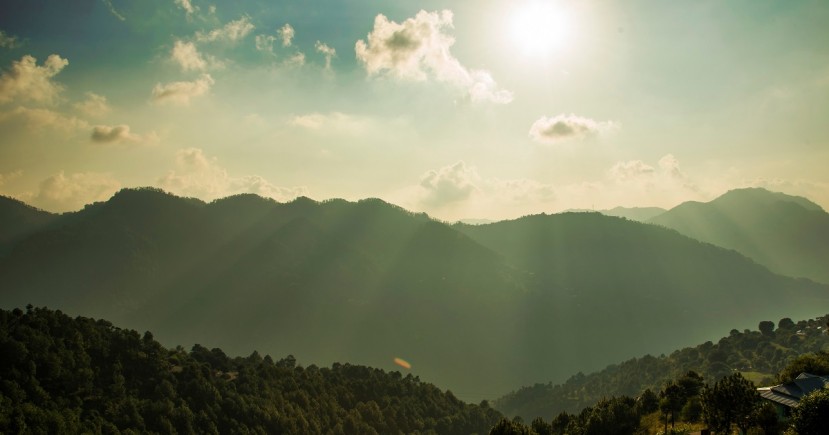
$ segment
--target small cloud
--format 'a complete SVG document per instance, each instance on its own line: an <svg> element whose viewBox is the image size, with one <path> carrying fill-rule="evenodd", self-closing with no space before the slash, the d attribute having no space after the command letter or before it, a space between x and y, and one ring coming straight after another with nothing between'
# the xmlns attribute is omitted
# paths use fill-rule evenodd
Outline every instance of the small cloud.
<svg viewBox="0 0 829 435"><path fill-rule="evenodd" d="M286 66L290 66L299 67L305 65L305 57L304 53L300 52L296 52L296 53L288 58L283 62Z"/></svg>
<svg viewBox="0 0 829 435"><path fill-rule="evenodd" d="M6 173L0 173L0 188L9 182L19 178L23 175L23 170L17 170L12 172Z"/></svg>
<svg viewBox="0 0 829 435"><path fill-rule="evenodd" d="M354 116L339 112L332 112L327 114L319 113L313 113L295 116L289 120L289 124L306 129L322 132L351 133L355 133L364 131L368 129L372 123L370 119Z"/></svg>
<svg viewBox="0 0 829 435"><path fill-rule="evenodd" d="M402 80L423 81L430 79L449 84L463 90L467 99L473 102L489 102L503 104L509 103L513 97L510 91L500 89L488 71L468 69L456 58L451 54L450 49L456 40L446 32L453 27L452 11L428 12L421 10L415 17L407 19L401 23L392 22L382 14L376 16L373 29L368 35L366 40L359 40L355 45L357 59L362 62L369 75L388 74Z"/></svg>
<svg viewBox="0 0 829 435"><path fill-rule="evenodd" d="M151 143L157 141L157 137L153 132L144 136L136 134L130 132L130 126L121 124L116 126L98 125L93 127L90 139L94 142L104 144L123 143L142 144Z"/></svg>
<svg viewBox="0 0 829 435"><path fill-rule="evenodd" d="M59 73L68 65L68 61L56 54L52 54L46 60L42 66L38 66L36 59L30 55L23 56L19 61L13 61L11 69L0 75L0 103L6 103L17 100L22 101L28 101L49 104L54 104L63 90L62 86L52 81L53 77Z"/></svg>
<svg viewBox="0 0 829 435"><path fill-rule="evenodd" d="M283 27L278 30L278 33L281 39L283 47L291 47L293 39L295 35L295 30L291 25L286 23Z"/></svg>
<svg viewBox="0 0 829 435"><path fill-rule="evenodd" d="M475 168L467 166L462 160L452 165L443 167L437 170L430 170L421 177L420 186L425 192L421 200L422 203L429 206L442 206L467 200L474 192L478 190L475 183L480 179Z"/></svg>
<svg viewBox="0 0 829 435"><path fill-rule="evenodd" d="M255 46L258 51L273 53L273 43L277 38L272 35L260 34L255 37Z"/></svg>
<svg viewBox="0 0 829 435"><path fill-rule="evenodd" d="M614 164L608 172L611 179L617 182L628 182L652 177L656 172L655 168L647 164L640 160L632 160L628 161L621 161Z"/></svg>
<svg viewBox="0 0 829 435"><path fill-rule="evenodd" d="M239 19L229 22L222 27L213 30L207 33L199 32L196 33L196 40L203 42L224 41L234 43L243 39L252 32L255 27L250 21L249 16L244 16Z"/></svg>
<svg viewBox="0 0 829 435"><path fill-rule="evenodd" d="M601 122L571 114L569 115L562 114L552 117L542 117L533 123L529 131L529 137L537 142L545 144L551 144L576 139L582 139L615 128L618 124L611 121Z"/></svg>
<svg viewBox="0 0 829 435"><path fill-rule="evenodd" d="M208 200L241 193L253 193L273 198L279 201L286 201L309 193L306 187L282 187L274 185L259 175L237 176L231 176L226 169L220 166L217 159L206 156L202 150L197 148L186 148L178 151L176 155L175 168L159 179L158 184L164 189L183 196L192 196Z"/></svg>
<svg viewBox="0 0 829 435"><path fill-rule="evenodd" d="M29 108L21 106L9 111L0 112L0 122L14 121L17 125L25 125L30 129L39 132L45 129L54 129L63 131L69 133L89 128L89 124L85 121L75 117L65 115L59 112L41 108Z"/></svg>
<svg viewBox="0 0 829 435"><path fill-rule="evenodd" d="M185 81L173 82L166 84L156 84L152 92L152 100L156 103L162 104L171 103L181 105L185 105L189 104L191 98L200 96L206 94L215 82L209 74L203 74L200 78L194 81Z"/></svg>
<svg viewBox="0 0 829 435"><path fill-rule="evenodd" d="M198 8L193 6L191 2L191 0L174 0L174 2L177 6L185 11L187 15L191 15L192 14L198 10Z"/></svg>
<svg viewBox="0 0 829 435"><path fill-rule="evenodd" d="M109 198L121 188L121 184L109 174L87 172L67 175L61 171L47 178L40 183L38 192L34 194L24 195L22 199L36 206L47 210L61 212L81 209L85 205L97 201L102 201Z"/></svg>
<svg viewBox="0 0 829 435"><path fill-rule="evenodd" d="M175 41L173 49L171 51L171 59L179 65L183 71L203 71L207 66L207 62L197 49L194 43L178 40Z"/></svg>
<svg viewBox="0 0 829 435"><path fill-rule="evenodd" d="M118 20L122 21L126 21L126 18L116 10L111 0L102 0L103 2L108 8L112 15L116 17Z"/></svg>
<svg viewBox="0 0 829 435"><path fill-rule="evenodd" d="M87 116L95 118L103 116L110 112L111 109L107 101L106 97L87 91L85 100L74 104L74 108Z"/></svg>
<svg viewBox="0 0 829 435"><path fill-rule="evenodd" d="M6 34L3 30L0 30L0 48L7 48L11 49L19 46L18 38L15 36Z"/></svg>
<svg viewBox="0 0 829 435"><path fill-rule="evenodd" d="M316 40L315 47L316 51L322 53L325 59L325 69L330 71L331 67L331 59L336 56L336 50L326 44Z"/></svg>

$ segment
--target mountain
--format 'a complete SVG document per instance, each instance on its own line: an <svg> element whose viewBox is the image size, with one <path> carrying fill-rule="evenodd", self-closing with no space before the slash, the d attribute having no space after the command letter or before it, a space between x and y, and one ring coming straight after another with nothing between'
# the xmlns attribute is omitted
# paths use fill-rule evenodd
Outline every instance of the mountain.
<svg viewBox="0 0 829 435"><path fill-rule="evenodd" d="M641 222L646 222L655 217L665 212L667 210L657 207L623 207L619 206L612 209L603 210L577 209L568 209L561 213L591 213L596 212L608 216L620 217Z"/></svg>
<svg viewBox="0 0 829 435"><path fill-rule="evenodd" d="M325 365L339 360L389 369L395 356L407 359L421 378L450 388L459 398L476 401L542 380L561 381L574 372L600 369L610 362L707 340L725 327L755 325L757 320L781 313L800 318L829 310L829 287L779 276L736 253L685 237L671 230L598 214L539 215L485 225L448 225L375 199L313 201L305 197L283 204L251 195L234 196L209 203L171 195L155 189L127 189L100 203L58 217L55 222L17 242L7 255L0 257L0 307L53 306L72 314L107 318L126 327L152 331L167 346L185 343L208 343L236 354L256 349L275 354L292 353L302 360Z"/></svg>
<svg viewBox="0 0 829 435"><path fill-rule="evenodd" d="M165 348L149 334L119 328L107 321L81 317L72 318L58 311L30 307L26 310L0 311L0 370L3 380L0 390L0 433L269 433L292 434L325 433L337 434L420 433L463 434L487 432L502 416L483 402L480 406L463 403L451 394L413 376L356 365L336 363L330 367L300 366L292 355L276 361L255 351L247 357L229 357L220 349L194 345L191 351Z"/></svg>
<svg viewBox="0 0 829 435"><path fill-rule="evenodd" d="M645 222L665 212L665 209L657 207L634 207L630 208L622 207L614 207L616 208L601 211L601 213L610 216L621 217L636 221Z"/></svg>
<svg viewBox="0 0 829 435"><path fill-rule="evenodd" d="M775 272L790 276L807 278L829 284L829 214L816 204L804 198L772 192L759 188L750 188L730 191L708 203L686 202L661 215L654 217L650 222L674 229L688 236L740 252Z"/></svg>
<svg viewBox="0 0 829 435"><path fill-rule="evenodd" d="M709 341L699 345L680 349L658 356L647 355L608 366L597 372L586 374L580 372L561 384L541 383L523 387L494 401L492 405L509 417L520 416L527 422L538 416L549 419L563 411L577 413L605 397L638 396L647 389L658 392L669 381L690 371L700 374L710 384L738 370L760 387L778 383L775 376L800 355L829 350L829 335L826 331L829 314L818 318L794 322L787 318L780 319L776 330L772 321L760 322L760 329L739 331L733 330L726 336L713 343Z"/></svg>
<svg viewBox="0 0 829 435"><path fill-rule="evenodd" d="M0 196L0 255L7 253L15 243L35 232L46 227L57 218L57 215L32 207L16 199Z"/></svg>

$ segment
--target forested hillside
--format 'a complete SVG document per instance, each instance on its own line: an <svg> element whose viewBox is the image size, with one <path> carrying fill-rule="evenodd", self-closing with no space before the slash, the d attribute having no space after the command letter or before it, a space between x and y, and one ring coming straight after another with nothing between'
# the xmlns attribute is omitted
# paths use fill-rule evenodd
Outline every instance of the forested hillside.
<svg viewBox="0 0 829 435"><path fill-rule="evenodd" d="M688 236L737 251L768 267L774 272L795 277L803 277L829 284L829 214L816 204L804 198L773 192L758 188L733 190L707 203L687 202L651 219L650 222L672 228Z"/></svg>
<svg viewBox="0 0 829 435"><path fill-rule="evenodd" d="M549 419L563 411L575 414L605 397L620 396L638 397L646 388L658 392L669 381L691 371L697 372L711 383L735 372L740 372L760 386L776 384L776 375L797 357L807 353L829 350L829 336L826 332L828 316L795 322L788 318L781 319L776 325L770 321L759 322L759 330L732 331L716 343L707 342L697 346L684 348L658 357L648 355L609 366L600 371L589 374L578 373L562 384L547 383L524 387L495 401L494 406L508 416L522 416L527 422L536 417Z"/></svg>
<svg viewBox="0 0 829 435"><path fill-rule="evenodd" d="M291 355L276 361L255 351L247 357L229 357L220 349L194 345L191 351L164 348L150 334L119 328L106 321L80 317L71 318L58 311L30 307L26 310L0 311L0 433L194 433L376 434L456 434L487 433L501 415L484 403L476 405L465 404L452 395L413 376L350 364L334 364L331 368L299 365Z"/></svg>
<svg viewBox="0 0 829 435"><path fill-rule="evenodd" d="M0 261L0 306L8 308L29 304L58 307L66 313L105 318L131 329L150 330L167 346L208 341L228 352L240 354L255 348L268 353L293 353L300 360L326 366L338 360L390 369L393 356L412 361L414 374L448 388L465 400L476 401L501 395L520 386L548 380L561 382L574 372L597 370L612 362L706 340L731 327L750 327L760 319L782 315L800 318L822 314L829 305L829 287L775 275L737 253L695 241L671 230L593 213L539 215L487 225L448 225L375 199L350 202L339 200L316 202L304 197L285 204L253 195L241 195L210 202L177 197L155 189L124 189L107 201L64 215L18 241Z"/></svg>

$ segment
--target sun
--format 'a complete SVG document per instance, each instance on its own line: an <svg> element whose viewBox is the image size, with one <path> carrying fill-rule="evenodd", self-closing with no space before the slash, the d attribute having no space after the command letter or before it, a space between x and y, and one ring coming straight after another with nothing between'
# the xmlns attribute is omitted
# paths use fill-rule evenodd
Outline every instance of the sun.
<svg viewBox="0 0 829 435"><path fill-rule="evenodd" d="M546 57L555 55L567 47L571 34L570 18L565 9L549 1L534 1L523 3L515 8L510 19L510 39L516 51L528 56L537 57Z"/></svg>

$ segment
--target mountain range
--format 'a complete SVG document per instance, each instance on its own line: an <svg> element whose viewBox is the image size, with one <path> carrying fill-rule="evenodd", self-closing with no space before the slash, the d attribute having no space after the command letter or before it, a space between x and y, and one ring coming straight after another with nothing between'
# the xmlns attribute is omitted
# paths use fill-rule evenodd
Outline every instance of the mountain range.
<svg viewBox="0 0 829 435"><path fill-rule="evenodd" d="M240 355L255 349L272 354L293 354L304 363L328 364L340 361L390 368L395 357L405 358L422 379L451 389L462 400L490 398L538 381L561 381L574 372L597 370L612 362L709 340L723 329L756 325L757 319L783 315L804 319L828 311L829 286L779 275L739 253L687 237L674 230L595 213L543 214L483 225L446 224L373 198L359 201L297 199L286 204L252 195L240 195L209 202L177 197L156 189L124 189L107 201L89 205L80 211L55 216L11 200L0 201L0 227L9 228L0 262L0 306L11 308L31 304L56 308L71 314L106 318L132 329L151 330L164 345L200 343Z"/></svg>

